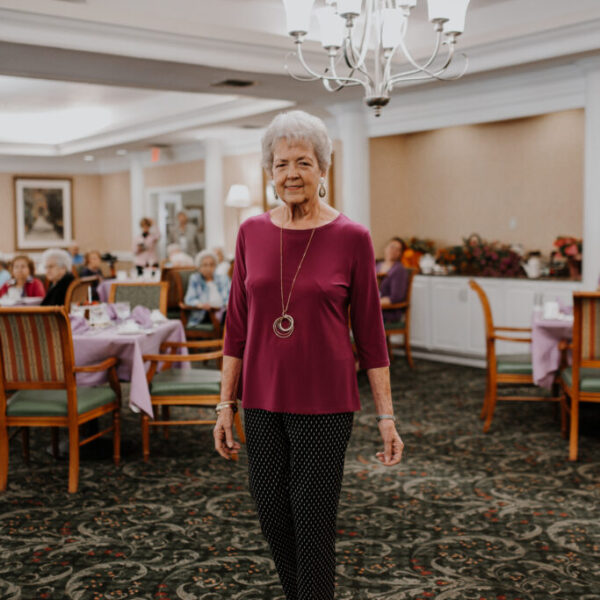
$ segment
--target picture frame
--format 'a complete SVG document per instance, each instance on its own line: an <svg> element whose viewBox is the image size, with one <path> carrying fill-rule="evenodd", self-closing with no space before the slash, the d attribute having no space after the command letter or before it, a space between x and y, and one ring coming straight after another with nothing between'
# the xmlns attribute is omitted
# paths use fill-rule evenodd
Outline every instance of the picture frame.
<svg viewBox="0 0 600 600"><path fill-rule="evenodd" d="M72 244L73 234L73 219L72 215L73 197L72 191L73 183L71 178L60 178L37 176L14 176L13 181L15 209L15 220L16 250L35 250L58 247L64 247Z"/></svg>

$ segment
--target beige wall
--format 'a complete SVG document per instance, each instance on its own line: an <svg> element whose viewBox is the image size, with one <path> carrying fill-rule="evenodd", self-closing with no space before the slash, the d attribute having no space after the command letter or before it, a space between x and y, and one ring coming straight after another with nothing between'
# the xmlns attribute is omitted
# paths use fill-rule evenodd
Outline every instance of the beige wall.
<svg viewBox="0 0 600 600"><path fill-rule="evenodd" d="M146 188L158 188L190 184L195 183L204 182L205 178L205 166L203 160L189 162L168 164L164 165L148 167L144 169L144 183Z"/></svg>
<svg viewBox="0 0 600 600"><path fill-rule="evenodd" d="M73 198L73 236L83 252L93 249L117 251L122 250L131 251L129 172L106 175L76 175L71 177L73 184L72 192ZM3 217L0 221L0 252L12 254L16 251L13 181L14 173L0 173L0 194Z"/></svg>
<svg viewBox="0 0 600 600"><path fill-rule="evenodd" d="M428 237L443 245L460 243L461 238L476 232L489 241L498 240L505 243L522 243L526 250L539 249L548 254L557 234L582 236L584 125L584 110L572 110L535 117L494 123L455 127L419 133L377 138L370 140L371 222L376 252L380 255L385 241L394 235Z"/></svg>

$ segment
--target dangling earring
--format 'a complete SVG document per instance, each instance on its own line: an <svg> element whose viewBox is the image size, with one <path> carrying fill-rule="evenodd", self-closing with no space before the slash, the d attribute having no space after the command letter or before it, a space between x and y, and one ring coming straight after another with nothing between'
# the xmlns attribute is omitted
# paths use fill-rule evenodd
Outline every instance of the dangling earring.
<svg viewBox="0 0 600 600"><path fill-rule="evenodd" d="M276 189L275 183L272 179L271 184L274 198L276 201L280 199L279 198Z"/></svg>
<svg viewBox="0 0 600 600"><path fill-rule="evenodd" d="M325 185L325 181L323 177L321 177L320 180L318 190L318 194L320 198L325 198L327 191Z"/></svg>

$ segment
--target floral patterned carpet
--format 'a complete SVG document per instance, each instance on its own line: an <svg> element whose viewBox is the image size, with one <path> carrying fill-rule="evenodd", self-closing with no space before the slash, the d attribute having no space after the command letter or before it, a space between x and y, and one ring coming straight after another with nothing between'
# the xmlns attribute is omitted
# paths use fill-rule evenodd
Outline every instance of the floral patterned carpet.
<svg viewBox="0 0 600 600"><path fill-rule="evenodd" d="M600 600L600 418L597 410L584 410L579 463L568 463L566 442L560 437L555 407L549 404L499 404L490 434L484 435L478 418L485 378L482 370L418 361L416 372L410 372L400 358L393 365L394 402L406 448L403 464L390 470L376 463L377 434L365 376L359 376L364 409L357 417L348 455L339 516L337 600L387 599L392 600ZM0 499L0 599L39 599L284 600L247 491L245 455L238 463L226 463L213 452L210 428L176 428L167 442L153 429L150 463L141 461L139 417L124 410L123 463L119 469L104 457L108 446L96 445L82 458L79 494L67 495L67 460L55 460L45 452L50 439L47 430L33 430L31 463L27 467L21 458L19 435L12 440L8 491Z"/></svg>

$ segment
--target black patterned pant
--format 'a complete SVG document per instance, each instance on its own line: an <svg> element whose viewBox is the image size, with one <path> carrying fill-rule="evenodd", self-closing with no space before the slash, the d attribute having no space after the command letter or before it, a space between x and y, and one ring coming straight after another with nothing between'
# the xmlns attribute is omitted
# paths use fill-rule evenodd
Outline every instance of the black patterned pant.
<svg viewBox="0 0 600 600"><path fill-rule="evenodd" d="M344 459L353 424L353 413L310 415L275 413L257 409L245 409L245 421L250 489L256 505L262 531L269 545L287 600L333 600L335 583L335 551L336 517L343 473Z"/></svg>

